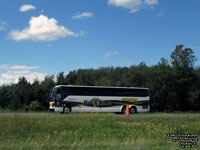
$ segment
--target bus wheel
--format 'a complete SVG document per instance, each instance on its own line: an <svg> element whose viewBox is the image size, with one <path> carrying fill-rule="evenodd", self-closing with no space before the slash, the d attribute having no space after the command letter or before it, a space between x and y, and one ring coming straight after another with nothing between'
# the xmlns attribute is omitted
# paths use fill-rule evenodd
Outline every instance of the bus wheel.
<svg viewBox="0 0 200 150"><path fill-rule="evenodd" d="M70 108L68 107L64 107L63 109L63 113L66 114L68 114L70 112Z"/></svg>
<svg viewBox="0 0 200 150"><path fill-rule="evenodd" d="M131 107L130 110L130 114L135 114L137 111L136 107Z"/></svg>
<svg viewBox="0 0 200 150"><path fill-rule="evenodd" d="M123 106L121 112L123 114L127 113L126 112L126 106Z"/></svg>

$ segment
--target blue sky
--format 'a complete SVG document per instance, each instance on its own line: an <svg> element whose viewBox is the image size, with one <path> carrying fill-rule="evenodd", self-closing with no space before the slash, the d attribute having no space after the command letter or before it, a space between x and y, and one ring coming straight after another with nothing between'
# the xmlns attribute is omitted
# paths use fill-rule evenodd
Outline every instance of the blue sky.
<svg viewBox="0 0 200 150"><path fill-rule="evenodd" d="M0 84L6 84L12 82L16 83L19 76L25 76L30 82L37 78L41 80L47 75L57 74L62 71L66 73L73 70L89 68L95 68L111 66L124 66L137 65L141 62L145 62L149 66L157 64L162 57L169 59L171 53L177 44L182 44L193 49L197 58L200 57L200 0L58 0L0 0L0 49L1 53L0 58ZM200 65L199 59L195 64L196 66Z"/></svg>

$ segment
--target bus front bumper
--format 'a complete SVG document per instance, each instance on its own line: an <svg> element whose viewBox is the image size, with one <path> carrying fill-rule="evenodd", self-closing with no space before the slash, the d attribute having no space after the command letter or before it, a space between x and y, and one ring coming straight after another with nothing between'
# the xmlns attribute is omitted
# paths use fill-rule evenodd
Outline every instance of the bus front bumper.
<svg viewBox="0 0 200 150"><path fill-rule="evenodd" d="M55 107L54 111L57 112L63 112L63 107Z"/></svg>

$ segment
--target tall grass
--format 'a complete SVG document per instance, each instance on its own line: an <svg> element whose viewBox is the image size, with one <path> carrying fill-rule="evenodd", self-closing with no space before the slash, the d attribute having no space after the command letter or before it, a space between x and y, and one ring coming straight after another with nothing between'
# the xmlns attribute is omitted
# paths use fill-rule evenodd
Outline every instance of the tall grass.
<svg viewBox="0 0 200 150"><path fill-rule="evenodd" d="M65 115L59 116L31 117L32 116L22 117L18 116L14 117L0 117L0 149L5 150L43 150L66 150L64 149L71 150L112 150L131 150L135 149L142 150L150 149L148 150L163 149L161 150L179 149L179 143L175 142L172 142L172 138L167 136L167 134L191 134L193 133L200 134L200 119L199 115L164 115L160 114L156 115L136 115L129 117L118 115L109 115L89 114L85 115L79 114L77 115ZM191 149L195 150L195 148Z"/></svg>

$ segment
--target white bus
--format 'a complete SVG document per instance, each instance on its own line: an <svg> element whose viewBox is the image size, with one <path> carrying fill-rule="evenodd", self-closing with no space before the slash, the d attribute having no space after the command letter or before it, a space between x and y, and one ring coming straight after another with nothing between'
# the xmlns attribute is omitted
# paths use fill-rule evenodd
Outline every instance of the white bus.
<svg viewBox="0 0 200 150"><path fill-rule="evenodd" d="M149 90L148 88L128 87L117 87L95 86L84 86L64 85L58 85L53 88L51 95L50 105L49 109L54 111L57 112L65 113L74 112L116 112L125 113L126 109L126 106L129 106L130 111L131 115L137 112L149 112L150 108L149 103L150 99Z"/></svg>

